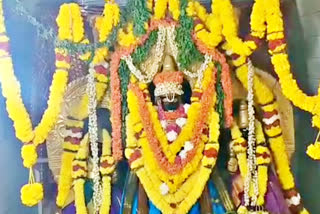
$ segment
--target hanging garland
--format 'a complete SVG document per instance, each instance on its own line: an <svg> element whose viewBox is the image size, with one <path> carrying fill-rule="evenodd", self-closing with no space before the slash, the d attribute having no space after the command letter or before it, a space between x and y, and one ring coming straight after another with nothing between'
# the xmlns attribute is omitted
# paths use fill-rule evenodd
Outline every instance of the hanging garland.
<svg viewBox="0 0 320 214"><path fill-rule="evenodd" d="M133 31L136 36L140 36L146 33L146 26L148 26L148 21L151 15L150 11L148 10L147 5L145 0L129 0L127 4L127 13L128 15L127 20L132 20L134 24L133 29ZM131 8L135 8L135 12L133 13L132 13L129 11L133 9Z"/></svg>
<svg viewBox="0 0 320 214"><path fill-rule="evenodd" d="M10 56L9 41L5 34L5 30L2 5L2 1L0 10L1 18L0 29L2 29L3 33L2 37L6 38L6 42L2 44L0 48L6 54L2 56L1 63L4 67L6 72L0 76L0 80L2 87L2 95L6 98L7 110L10 118L13 120L17 138L25 144L22 148L21 154L24 162L24 166L30 169L29 183L21 188L21 199L24 204L28 206L36 205L43 197L43 189L42 184L37 183L34 179L32 167L37 163L37 156L36 149L39 144L42 144L47 137L49 132L54 125L60 112L60 108L66 87L68 78L68 71L70 68L70 59L66 50L56 48L56 71L53 77L52 83L50 87L50 93L48 101L48 106L42 117L41 121L33 131L31 120L22 100L21 96L20 85L14 74L13 69L12 60ZM81 35L81 27L78 23L73 26L79 32L73 36L75 37L67 37L74 42L79 42L80 38L84 36ZM77 17L77 10L80 10L75 5L71 5L71 13ZM66 34L62 34L61 38L66 38ZM62 28L67 27L63 25L58 26Z"/></svg>
<svg viewBox="0 0 320 214"><path fill-rule="evenodd" d="M126 130L125 125L126 117L128 113L127 100L127 95L128 87L130 76L130 71L125 61L123 60L121 60L119 68L120 79L121 83L121 87L122 103L122 141L125 142L126 134Z"/></svg>
<svg viewBox="0 0 320 214"><path fill-rule="evenodd" d="M222 68L220 64L218 64L216 65L217 69L217 86L216 84L217 98L216 107L218 114L219 112L220 120L220 127L224 127L224 101L225 97L222 84L221 82L221 78Z"/></svg>
<svg viewBox="0 0 320 214"><path fill-rule="evenodd" d="M192 18L188 17L186 14L186 10L188 2L187 0L181 0L181 5L180 7L182 12L180 18L180 25L176 30L176 41L178 45L179 54L178 55L178 61L182 69L186 69L192 64L195 62L203 61L203 57L196 47L192 39L192 29L194 24Z"/></svg>
<svg viewBox="0 0 320 214"><path fill-rule="evenodd" d="M145 61L148 56L149 56L151 48L156 44L158 37L158 32L159 31L155 30L150 33L150 34L147 41L141 46L137 47L134 51L131 56L134 64L138 65Z"/></svg>

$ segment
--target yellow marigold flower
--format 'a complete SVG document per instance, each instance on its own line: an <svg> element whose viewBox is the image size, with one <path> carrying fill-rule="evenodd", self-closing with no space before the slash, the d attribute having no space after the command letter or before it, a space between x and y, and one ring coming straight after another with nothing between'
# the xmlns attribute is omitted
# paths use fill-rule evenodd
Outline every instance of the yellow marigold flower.
<svg viewBox="0 0 320 214"><path fill-rule="evenodd" d="M307 151L308 156L315 160L320 160L320 142L315 142L317 143L308 146Z"/></svg>
<svg viewBox="0 0 320 214"><path fill-rule="evenodd" d="M33 166L37 161L38 156L37 154L36 147L32 144L27 144L29 145L25 145L22 147L21 154L23 161L23 165L27 168L29 168Z"/></svg>
<svg viewBox="0 0 320 214"><path fill-rule="evenodd" d="M21 200L23 204L30 207L34 206L40 202L43 198L44 194L43 189L43 187L41 183L35 183L31 184L28 184L24 185L21 189Z"/></svg>
<svg viewBox="0 0 320 214"><path fill-rule="evenodd" d="M238 213L239 214L248 214L248 211L246 207L244 206L240 206L237 211Z"/></svg>
<svg viewBox="0 0 320 214"><path fill-rule="evenodd" d="M118 37L118 42L121 46L128 47L135 44L137 42L137 38L134 36L133 29L133 25L131 22L127 27L127 32L129 33L124 33L126 32L122 29L119 30Z"/></svg>

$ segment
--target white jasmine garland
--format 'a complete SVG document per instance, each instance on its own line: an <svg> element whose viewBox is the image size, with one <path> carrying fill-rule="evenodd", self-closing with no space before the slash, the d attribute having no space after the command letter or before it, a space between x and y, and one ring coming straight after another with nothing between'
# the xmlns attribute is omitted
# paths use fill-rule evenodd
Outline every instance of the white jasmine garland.
<svg viewBox="0 0 320 214"><path fill-rule="evenodd" d="M102 202L102 190L101 183L99 166L98 145L98 132L97 121L96 108L97 106L96 93L95 76L94 78L95 72L93 64L90 64L89 73L87 77L88 80L87 85L86 91L89 97L88 111L89 117L89 121L88 130L91 150L93 158L92 156L93 167L92 171L93 177L93 202L95 213L99 212L100 207Z"/></svg>
<svg viewBox="0 0 320 214"><path fill-rule="evenodd" d="M248 61L248 92L247 96L248 104L249 129L248 134L248 169L249 169L245 179L245 193L244 197L245 201L245 205L248 206L250 205L250 198L249 194L250 190L250 186L252 183L254 192L251 198L251 206L256 206L257 204L257 199L259 194L258 183L257 160L256 162L255 145L256 141L255 136L255 123L254 100L254 93L253 89L254 79L254 68L249 58Z"/></svg>
<svg viewBox="0 0 320 214"><path fill-rule="evenodd" d="M182 71L183 73L191 78L197 78L197 85L200 86L203 78L203 73L207 68L209 64L212 60L212 58L211 56L206 54L204 62L201 65L197 72L194 73L189 71L186 69L185 69ZM169 43L170 48L173 54L173 56L176 62L178 62L178 66L180 70L180 66L181 67L179 62L178 61L178 57L179 51L178 53L178 48L177 44L175 40L176 36L176 31L174 26L171 26L166 28L167 32L167 36Z"/></svg>
<svg viewBox="0 0 320 214"><path fill-rule="evenodd" d="M155 91L154 89L154 94L156 97L163 96L170 94L174 94L181 95L184 93L182 89L182 85L181 85L177 83L169 82L165 82L167 83L162 83L156 86Z"/></svg>
<svg viewBox="0 0 320 214"><path fill-rule="evenodd" d="M154 76L158 72L160 64L161 64L163 56L165 44L166 34L166 29L163 27L159 27L157 40L156 45L156 49L154 59L152 63L151 68L148 68L148 70L145 69L145 71L146 75L143 75L142 71L136 67L133 63L131 55L127 56L123 56L122 59L125 60L130 71L132 73L138 78L140 82L148 83L152 81Z"/></svg>

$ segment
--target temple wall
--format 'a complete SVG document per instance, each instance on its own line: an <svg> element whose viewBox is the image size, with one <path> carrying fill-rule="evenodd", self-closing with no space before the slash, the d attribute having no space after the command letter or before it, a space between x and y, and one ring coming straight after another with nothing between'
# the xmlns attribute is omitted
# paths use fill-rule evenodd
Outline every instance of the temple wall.
<svg viewBox="0 0 320 214"><path fill-rule="evenodd" d="M317 94L320 78L320 0L296 0L296 10L293 21L296 22L296 30L294 31L296 35L291 35L294 37L287 37L292 48L288 50L291 54L290 58L293 65L298 65L293 71L294 75L297 77L299 85L307 92L310 94ZM311 213L320 213L320 207L318 202L320 181L319 182L320 173L319 162L316 162L307 157L305 153L307 146L315 140L317 134L317 130L311 127L311 115L296 108L295 113L296 141L296 146L297 150L293 160L293 165L296 176L298 187L302 195L306 206Z"/></svg>
<svg viewBox="0 0 320 214"><path fill-rule="evenodd" d="M320 0L296 0L297 4L298 11L300 18L305 40L306 57L306 61L308 70L309 78L308 83L312 92L316 93L318 88L320 76L319 72L320 66Z"/></svg>

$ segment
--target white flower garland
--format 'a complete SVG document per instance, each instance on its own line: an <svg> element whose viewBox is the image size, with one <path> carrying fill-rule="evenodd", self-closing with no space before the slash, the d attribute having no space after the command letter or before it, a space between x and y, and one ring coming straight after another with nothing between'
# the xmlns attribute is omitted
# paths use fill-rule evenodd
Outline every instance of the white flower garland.
<svg viewBox="0 0 320 214"><path fill-rule="evenodd" d="M148 83L152 81L156 73L157 73L162 60L165 47L165 40L168 40L171 51L176 62L178 62L178 47L175 40L176 34L175 26L163 27L165 26L160 26L158 32L158 36L156 45L155 58L148 72L146 68L142 70L144 70L145 76L141 70L136 67L133 62L131 55L127 56L123 56L122 59L125 60L130 71L140 82ZM191 72L186 69L185 68L182 72L191 78L197 78L197 86L201 88L201 84L203 77L203 73L207 68L212 59L211 55L205 55L205 60L201 65L197 72ZM179 68L181 67L179 63L177 63Z"/></svg>
<svg viewBox="0 0 320 214"><path fill-rule="evenodd" d="M138 78L140 82L148 83L152 81L154 76L158 71L160 64L162 60L165 46L166 32L166 28L164 27L159 27L158 34L157 43L156 41L155 59L153 62L149 71L145 70L146 75L143 75L140 69L137 68L133 63L131 55L127 56L123 56L122 59L126 61L127 64L130 71Z"/></svg>
<svg viewBox="0 0 320 214"><path fill-rule="evenodd" d="M99 164L98 147L98 134L97 119L96 110L97 104L96 95L95 74L94 66L91 62L89 69L89 74L87 77L88 80L87 85L86 91L89 97L88 111L89 117L89 121L88 128L90 144L91 149L93 158L92 156L93 167L92 171L93 177L93 202L95 213L98 213L102 202L102 188L101 184Z"/></svg>
<svg viewBox="0 0 320 214"><path fill-rule="evenodd" d="M204 62L201 65L197 72L194 73L189 71L186 69L185 69L182 71L183 73L191 78L197 78L197 86L201 87L201 83L203 78L203 73L207 68L209 64L212 60L212 58L211 56L206 54ZM180 70L180 66L181 67L179 62L178 61L178 48L177 44L175 40L176 36L176 31L174 26L171 26L166 28L167 32L167 37L169 42L169 46L173 54L173 56L176 62L178 62L178 66Z"/></svg>
<svg viewBox="0 0 320 214"><path fill-rule="evenodd" d="M255 122L254 99L254 93L253 89L254 81L254 68L249 58L248 60L248 92L247 96L248 104L249 128L248 133L248 166L249 172L248 170L247 175L245 181L245 193L244 197L246 206L249 206L250 202L250 186L252 183L254 192L251 198L251 206L256 206L257 204L257 200L259 192L258 185L258 179L257 164L255 150L255 141L256 143L255 134Z"/></svg>
<svg viewBox="0 0 320 214"><path fill-rule="evenodd" d="M155 88L154 95L157 97L167 95L170 93L176 94L178 95L182 95L184 93L182 89L182 85L181 85L177 83L169 82L165 82L167 83L162 83L156 86L158 87Z"/></svg>

